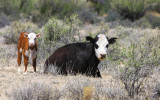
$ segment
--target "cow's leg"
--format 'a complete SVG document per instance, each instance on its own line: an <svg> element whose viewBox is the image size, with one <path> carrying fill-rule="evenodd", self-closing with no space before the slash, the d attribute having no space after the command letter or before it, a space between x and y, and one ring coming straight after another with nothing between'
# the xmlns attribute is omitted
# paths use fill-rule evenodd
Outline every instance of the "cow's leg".
<svg viewBox="0 0 160 100"><path fill-rule="evenodd" d="M62 75L67 75L68 73L66 67L66 63L65 65L61 65L61 66L62 67L58 68L58 72ZM54 65L54 67L55 67L55 66Z"/></svg>
<svg viewBox="0 0 160 100"><path fill-rule="evenodd" d="M17 59L18 65L19 67L21 65L22 53L20 48L18 51L18 55Z"/></svg>
<svg viewBox="0 0 160 100"><path fill-rule="evenodd" d="M24 59L25 71L23 72L27 73L27 69L28 61L28 57L24 56Z"/></svg>
<svg viewBox="0 0 160 100"><path fill-rule="evenodd" d="M91 75L94 77L100 77L101 79L101 75L99 70L98 67L94 67L91 71Z"/></svg>
<svg viewBox="0 0 160 100"><path fill-rule="evenodd" d="M20 68L22 56L22 48L18 48L18 55L17 59L18 67L18 73L20 73Z"/></svg>
<svg viewBox="0 0 160 100"><path fill-rule="evenodd" d="M36 58L34 58L32 59L32 63L33 67L35 73L36 71Z"/></svg>
<svg viewBox="0 0 160 100"><path fill-rule="evenodd" d="M98 68L97 67L97 72L96 70L97 74L96 72L97 77L103 78L102 77Z"/></svg>
<svg viewBox="0 0 160 100"><path fill-rule="evenodd" d="M60 73L63 75L67 75L67 73L68 75L67 70L63 69L62 68Z"/></svg>
<svg viewBox="0 0 160 100"><path fill-rule="evenodd" d="M28 57L25 51L24 53L23 51L24 63L25 67L25 71L24 71L26 75L27 71L28 59ZM27 52L27 53L28 53L29 52Z"/></svg>

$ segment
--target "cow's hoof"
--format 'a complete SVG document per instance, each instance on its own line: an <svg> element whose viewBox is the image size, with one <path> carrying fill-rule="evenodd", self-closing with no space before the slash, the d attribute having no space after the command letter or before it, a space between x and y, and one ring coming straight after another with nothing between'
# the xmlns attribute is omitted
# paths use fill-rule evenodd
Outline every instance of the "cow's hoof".
<svg viewBox="0 0 160 100"><path fill-rule="evenodd" d="M27 71L23 73L25 74L23 75L27 75Z"/></svg>
<svg viewBox="0 0 160 100"><path fill-rule="evenodd" d="M21 74L21 71L19 66L17 73L17 74Z"/></svg>

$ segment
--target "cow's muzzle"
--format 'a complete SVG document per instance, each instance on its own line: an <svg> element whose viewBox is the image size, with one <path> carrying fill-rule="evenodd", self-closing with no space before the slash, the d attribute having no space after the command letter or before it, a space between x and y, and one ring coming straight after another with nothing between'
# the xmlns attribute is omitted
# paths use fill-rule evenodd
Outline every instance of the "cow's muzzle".
<svg viewBox="0 0 160 100"><path fill-rule="evenodd" d="M105 59L106 58L106 54L100 54L100 57L98 59L101 61Z"/></svg>

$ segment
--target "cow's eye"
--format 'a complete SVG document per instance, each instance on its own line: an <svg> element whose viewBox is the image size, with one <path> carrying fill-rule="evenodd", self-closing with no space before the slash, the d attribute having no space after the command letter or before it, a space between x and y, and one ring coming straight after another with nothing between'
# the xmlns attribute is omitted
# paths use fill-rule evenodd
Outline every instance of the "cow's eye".
<svg viewBox="0 0 160 100"><path fill-rule="evenodd" d="M109 45L107 43L106 47L107 49Z"/></svg>
<svg viewBox="0 0 160 100"><path fill-rule="evenodd" d="M96 43L95 46L96 50L98 47L98 45Z"/></svg>

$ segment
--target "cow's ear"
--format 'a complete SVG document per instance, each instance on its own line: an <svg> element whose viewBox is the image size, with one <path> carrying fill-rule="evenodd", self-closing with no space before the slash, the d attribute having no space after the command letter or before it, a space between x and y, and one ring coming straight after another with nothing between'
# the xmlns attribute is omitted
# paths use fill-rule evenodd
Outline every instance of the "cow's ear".
<svg viewBox="0 0 160 100"><path fill-rule="evenodd" d="M86 40L91 42L94 43L94 39L92 37L88 36L87 35Z"/></svg>
<svg viewBox="0 0 160 100"><path fill-rule="evenodd" d="M109 39L109 44L114 44L115 43L117 38L114 37Z"/></svg>
<svg viewBox="0 0 160 100"><path fill-rule="evenodd" d="M27 37L28 39L28 34L26 33L24 33L24 37Z"/></svg>
<svg viewBox="0 0 160 100"><path fill-rule="evenodd" d="M36 39L37 38L41 37L41 34L40 33L36 35Z"/></svg>

